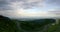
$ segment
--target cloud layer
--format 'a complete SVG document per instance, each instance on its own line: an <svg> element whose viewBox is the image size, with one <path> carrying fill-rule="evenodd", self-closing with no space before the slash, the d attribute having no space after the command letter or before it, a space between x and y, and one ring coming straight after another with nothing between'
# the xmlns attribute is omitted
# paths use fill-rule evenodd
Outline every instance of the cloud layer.
<svg viewBox="0 0 60 32"><path fill-rule="evenodd" d="M59 6L60 8L60 1L59 3L60 0L0 0L0 15L2 15L7 16L13 18L11 17L15 18L16 16L16 18L23 17L21 18L28 17L41 17L41 16L45 17L49 16L48 17L52 16L50 17L55 17L55 14L52 15L49 11L53 11L51 10L55 11L59 10L57 11L60 11L59 8L60 10ZM34 8L35 10L33 10ZM37 9L38 10L36 10L36 9ZM57 9L57 10L56 10L56 9ZM60 13L60 12L59 12L59 13Z"/></svg>

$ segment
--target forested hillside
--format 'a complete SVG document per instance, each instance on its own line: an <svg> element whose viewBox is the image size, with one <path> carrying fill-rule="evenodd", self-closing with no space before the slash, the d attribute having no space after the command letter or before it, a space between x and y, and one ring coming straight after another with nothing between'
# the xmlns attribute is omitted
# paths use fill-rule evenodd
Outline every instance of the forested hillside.
<svg viewBox="0 0 60 32"><path fill-rule="evenodd" d="M11 19L7 17L0 15L0 32L60 32L60 25L58 24L53 25L51 24L55 23L55 19L40 19L29 21L31 20L27 21L22 21L14 19Z"/></svg>
<svg viewBox="0 0 60 32"><path fill-rule="evenodd" d="M3 17L5 16L0 15L0 32L17 32L17 30L15 22L11 20L7 17Z"/></svg>

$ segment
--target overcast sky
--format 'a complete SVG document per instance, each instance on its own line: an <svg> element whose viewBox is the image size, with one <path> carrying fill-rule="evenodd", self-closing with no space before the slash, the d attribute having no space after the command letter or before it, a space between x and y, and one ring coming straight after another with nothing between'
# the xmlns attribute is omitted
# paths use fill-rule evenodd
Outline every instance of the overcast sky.
<svg viewBox="0 0 60 32"><path fill-rule="evenodd" d="M51 12L52 11L56 11L60 13L59 10L60 12L60 0L0 0L0 15L2 15L13 18L33 18L31 17L35 18L46 17L48 18L51 17L55 17L58 16ZM58 14L58 13L57 12L57 14Z"/></svg>

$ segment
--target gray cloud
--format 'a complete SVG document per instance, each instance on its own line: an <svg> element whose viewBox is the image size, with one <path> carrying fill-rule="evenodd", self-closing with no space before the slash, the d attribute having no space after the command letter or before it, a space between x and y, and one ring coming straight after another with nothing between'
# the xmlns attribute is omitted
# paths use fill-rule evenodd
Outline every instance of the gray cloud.
<svg viewBox="0 0 60 32"><path fill-rule="evenodd" d="M60 6L60 0L48 0L47 3L49 4L56 5Z"/></svg>
<svg viewBox="0 0 60 32"><path fill-rule="evenodd" d="M8 2L4 0L0 0L0 7L2 7L9 4Z"/></svg>
<svg viewBox="0 0 60 32"><path fill-rule="evenodd" d="M48 11L48 14L55 15L56 18L60 18L60 8L56 9L55 9L51 11Z"/></svg>
<svg viewBox="0 0 60 32"><path fill-rule="evenodd" d="M43 8L47 6L48 6L48 4L52 5L52 6L56 5L54 6L59 6L60 8L59 4L60 6L60 0L0 0L0 14L3 15L11 17L12 15L12 17L16 16L14 17L18 17L20 16L16 14L17 10L20 9L24 9L22 11L25 9L32 9L33 7L37 7L38 8L43 7Z"/></svg>
<svg viewBox="0 0 60 32"><path fill-rule="evenodd" d="M40 6L41 8L42 4L41 3L45 0L10 0L10 3L11 1L14 5L15 4L21 8L26 9L34 7L36 7Z"/></svg>
<svg viewBox="0 0 60 32"><path fill-rule="evenodd" d="M26 3L25 4L26 0L24 3L24 0L0 0L0 11L9 10L17 8L19 6L21 8L31 8L28 6L32 6L30 4ZM18 6L13 5L16 4ZM11 7L14 6L16 7ZM22 3L21 4L21 2L22 2ZM13 4L12 5L12 3L13 3Z"/></svg>
<svg viewBox="0 0 60 32"><path fill-rule="evenodd" d="M12 9L9 5L11 4L6 0L0 0L0 11L11 10Z"/></svg>
<svg viewBox="0 0 60 32"><path fill-rule="evenodd" d="M35 7L43 7L45 5L46 7L46 4L42 4L45 3L46 2L47 3L53 5L53 4L56 5L60 5L60 0L0 0L0 10L10 10L18 8L29 9ZM11 7L15 5L16 5L15 7ZM12 5L12 3L13 3L13 4ZM45 1L45 2L44 2L44 1Z"/></svg>

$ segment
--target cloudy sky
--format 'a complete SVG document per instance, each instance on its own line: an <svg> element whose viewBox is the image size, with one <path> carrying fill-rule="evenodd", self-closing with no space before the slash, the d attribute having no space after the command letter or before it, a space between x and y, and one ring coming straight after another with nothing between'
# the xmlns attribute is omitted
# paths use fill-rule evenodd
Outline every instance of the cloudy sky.
<svg viewBox="0 0 60 32"><path fill-rule="evenodd" d="M47 18L52 17L58 17L56 16L60 14L60 0L0 0L0 15L2 15L13 18L32 18L33 17L34 18L47 17Z"/></svg>

